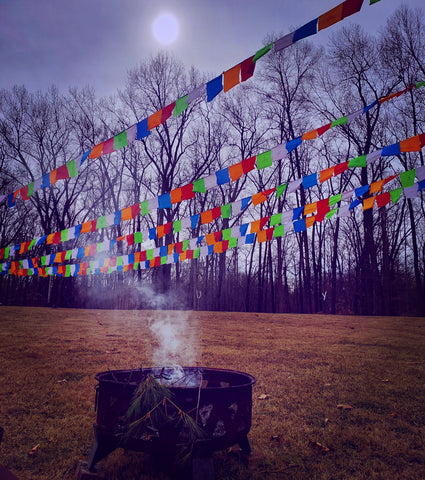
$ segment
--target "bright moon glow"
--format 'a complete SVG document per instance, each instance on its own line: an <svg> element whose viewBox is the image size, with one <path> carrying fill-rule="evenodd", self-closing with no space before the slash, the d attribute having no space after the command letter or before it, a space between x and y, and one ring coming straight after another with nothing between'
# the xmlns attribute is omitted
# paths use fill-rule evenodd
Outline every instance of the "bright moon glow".
<svg viewBox="0 0 425 480"><path fill-rule="evenodd" d="M167 45L173 43L177 38L179 32L179 28L177 19L172 14L163 12L154 21L152 25L152 30L156 40L162 44Z"/></svg>

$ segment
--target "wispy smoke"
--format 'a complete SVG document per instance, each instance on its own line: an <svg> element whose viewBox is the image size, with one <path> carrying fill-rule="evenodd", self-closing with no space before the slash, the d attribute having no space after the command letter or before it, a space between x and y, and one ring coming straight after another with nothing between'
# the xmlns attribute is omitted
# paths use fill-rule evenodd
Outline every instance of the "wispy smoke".
<svg viewBox="0 0 425 480"><path fill-rule="evenodd" d="M198 326L195 318L188 311L180 310L169 310L171 305L175 305L177 301L166 294L158 294L149 286L139 287L140 294L146 307L159 311L151 315L148 321L148 325L156 340L152 353L152 366L190 366L195 365L198 342Z"/></svg>

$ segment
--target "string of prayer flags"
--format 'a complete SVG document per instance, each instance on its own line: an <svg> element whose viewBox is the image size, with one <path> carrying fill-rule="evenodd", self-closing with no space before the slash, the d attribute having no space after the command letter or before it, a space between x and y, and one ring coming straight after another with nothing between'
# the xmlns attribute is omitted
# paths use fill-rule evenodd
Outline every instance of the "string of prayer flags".
<svg viewBox="0 0 425 480"><path fill-rule="evenodd" d="M68 174L63 166L59 167L53 171L46 174L42 177L14 192L12 197L7 201L10 208L14 207L18 196L24 201L28 200L39 188L49 188L59 180L73 178L79 174L79 169L88 158L97 158L102 154L111 153L130 144L136 140L144 139L150 135L157 122L164 123L172 114L176 116L184 111L192 101L201 96L205 86L196 88L189 94L177 100L166 107L126 129L126 130L86 152L78 159L66 163ZM374 106L400 96L415 87L418 89L425 85L425 81L408 87L403 90L390 95L374 102L366 107L304 134L286 143L272 149L272 161L276 161L276 153L282 158L299 146L303 141L315 139L323 134L331 128L339 125L348 124L354 119L363 114ZM255 67L254 55L230 70L235 70L230 74L233 78L232 82L227 84L227 88L236 81L236 72L240 70L241 81L245 81L253 75ZM401 152L418 150L409 150L411 146L407 143L399 146ZM220 76L215 79L217 83L215 88L220 89ZM210 96L214 95L214 86L210 85ZM0 195L0 203L10 196ZM393 151L398 152L397 147L393 145ZM418 148L418 140L416 139L416 149ZM243 169L246 174L246 162ZM198 188L202 187L200 180ZM223 78L227 75L225 71ZM370 157L370 162L374 161Z"/></svg>

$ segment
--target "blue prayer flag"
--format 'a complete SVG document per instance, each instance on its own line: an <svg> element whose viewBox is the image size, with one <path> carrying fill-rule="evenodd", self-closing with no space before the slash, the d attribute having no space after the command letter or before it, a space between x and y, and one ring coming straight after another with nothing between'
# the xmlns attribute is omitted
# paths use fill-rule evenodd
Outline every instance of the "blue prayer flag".
<svg viewBox="0 0 425 480"><path fill-rule="evenodd" d="M313 20L304 25L299 28L294 32L293 40L294 44L297 41L317 33L318 19L319 18L317 18Z"/></svg>
<svg viewBox="0 0 425 480"><path fill-rule="evenodd" d="M198 222L200 215L201 214L195 214L190 217L191 223L191 228L194 229L195 229L198 223Z"/></svg>
<svg viewBox="0 0 425 480"><path fill-rule="evenodd" d="M170 192L168 192L163 194L158 197L158 208L161 209L168 208L172 208L171 197L171 196Z"/></svg>
<svg viewBox="0 0 425 480"><path fill-rule="evenodd" d="M223 88L223 84L222 79L223 75L219 75L219 76L212 80L206 84L207 94L207 102L210 102L217 94L221 92Z"/></svg>
<svg viewBox="0 0 425 480"><path fill-rule="evenodd" d="M135 139L140 140L150 135L151 133L148 128L148 118L146 118L141 121L137 123L137 135Z"/></svg>
<svg viewBox="0 0 425 480"><path fill-rule="evenodd" d="M286 149L288 154L293 150L297 148L302 142L302 137L300 136L286 143Z"/></svg>
<svg viewBox="0 0 425 480"><path fill-rule="evenodd" d="M229 169L227 168L226 168L216 172L217 184L217 185L221 185L227 183L231 182L230 181Z"/></svg>
<svg viewBox="0 0 425 480"><path fill-rule="evenodd" d="M294 209L293 210L293 221L297 220L302 214L304 210L304 206L301 206Z"/></svg>
<svg viewBox="0 0 425 480"><path fill-rule="evenodd" d="M400 148L400 143L397 143L390 145L383 148L381 154L381 156L385 156L398 155L401 153Z"/></svg>
<svg viewBox="0 0 425 480"><path fill-rule="evenodd" d="M302 178L302 185L304 189L310 188L311 187L317 185L317 173L315 173Z"/></svg>
<svg viewBox="0 0 425 480"><path fill-rule="evenodd" d="M294 227L294 231L297 233L301 232L306 230L306 220L305 218L301 218L303 219L298 220L293 223Z"/></svg>

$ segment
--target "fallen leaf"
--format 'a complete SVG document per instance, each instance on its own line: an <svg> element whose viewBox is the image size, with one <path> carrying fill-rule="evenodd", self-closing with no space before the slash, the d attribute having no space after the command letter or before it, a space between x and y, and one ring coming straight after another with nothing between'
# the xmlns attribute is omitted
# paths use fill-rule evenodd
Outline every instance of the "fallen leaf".
<svg viewBox="0 0 425 480"><path fill-rule="evenodd" d="M310 441L310 446L315 449L321 453L326 453L330 452L330 449L322 444L318 442L316 442Z"/></svg>
<svg viewBox="0 0 425 480"><path fill-rule="evenodd" d="M324 426L326 426L329 422L329 418L325 418L324 421Z"/></svg>
<svg viewBox="0 0 425 480"><path fill-rule="evenodd" d="M391 415L392 418L397 418L398 417L398 413L397 412L393 412Z"/></svg>
<svg viewBox="0 0 425 480"><path fill-rule="evenodd" d="M269 399L270 397L270 395L266 394L262 394L258 396L258 399L261 400Z"/></svg>
<svg viewBox="0 0 425 480"><path fill-rule="evenodd" d="M36 454L38 447L39 449L40 444L38 444L32 448L28 453L28 455L33 456Z"/></svg>
<svg viewBox="0 0 425 480"><path fill-rule="evenodd" d="M280 442L281 440L281 435L272 435L270 439L271 441L275 441Z"/></svg>
<svg viewBox="0 0 425 480"><path fill-rule="evenodd" d="M67 380L65 379L61 379L63 380L58 380L57 382L58 384L67 383Z"/></svg>
<svg viewBox="0 0 425 480"><path fill-rule="evenodd" d="M385 383L389 382L389 379L382 379L381 382Z"/></svg>
<svg viewBox="0 0 425 480"><path fill-rule="evenodd" d="M326 387L330 387L331 385L331 383L325 383L324 386Z"/></svg>
<svg viewBox="0 0 425 480"><path fill-rule="evenodd" d="M345 410L352 410L353 408L352 406L345 404L338 404L337 407L338 409Z"/></svg>

